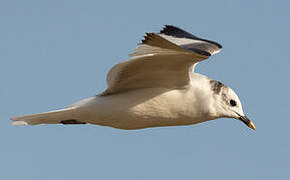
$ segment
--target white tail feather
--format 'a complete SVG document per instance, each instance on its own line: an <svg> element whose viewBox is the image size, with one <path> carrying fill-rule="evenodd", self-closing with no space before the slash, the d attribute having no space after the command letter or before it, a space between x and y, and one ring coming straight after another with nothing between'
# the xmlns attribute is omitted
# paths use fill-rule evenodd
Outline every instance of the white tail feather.
<svg viewBox="0 0 290 180"><path fill-rule="evenodd" d="M24 125L28 125L47 124L57 124L64 120L74 119L73 118L73 112L75 108L73 107L69 107L71 108L67 108L53 111L42 113L29 115L14 117L10 119L14 122L11 123L16 126Z"/></svg>

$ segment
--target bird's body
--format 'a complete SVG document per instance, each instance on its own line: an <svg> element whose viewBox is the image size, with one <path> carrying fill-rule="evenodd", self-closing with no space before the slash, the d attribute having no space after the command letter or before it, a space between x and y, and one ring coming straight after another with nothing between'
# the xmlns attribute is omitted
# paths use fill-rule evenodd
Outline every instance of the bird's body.
<svg viewBox="0 0 290 180"><path fill-rule="evenodd" d="M86 99L74 104L76 117L71 118L82 122L113 127L123 129L137 129L162 126L187 125L214 119L213 113L208 111L204 108L207 104L206 99L210 94L204 92L211 92L210 90L206 91L198 91L198 89L203 89L210 86L208 78L204 77L204 87L202 87L202 83L197 83L191 86L180 89L153 88L139 89L108 96L97 96Z"/></svg>
<svg viewBox="0 0 290 180"><path fill-rule="evenodd" d="M187 125L194 124L222 117L235 118L241 120L254 130L254 124L245 117L238 97L231 89L219 82L202 75L195 73L194 69L197 63L220 51L221 46L214 42L198 38L180 29L173 26L167 26L158 34L148 33L142 43L137 49L138 51L132 55L132 59L121 63L114 66L109 73L107 79L108 86L107 90L96 96L82 100L64 109L39 114L29 115L12 118L14 125L59 124L85 124L87 123L112 127L122 129L140 129L144 128L166 126Z"/></svg>

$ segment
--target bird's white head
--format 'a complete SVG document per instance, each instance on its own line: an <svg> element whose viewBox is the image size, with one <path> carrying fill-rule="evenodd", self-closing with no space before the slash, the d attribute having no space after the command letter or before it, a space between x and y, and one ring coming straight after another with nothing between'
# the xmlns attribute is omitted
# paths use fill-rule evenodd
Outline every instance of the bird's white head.
<svg viewBox="0 0 290 180"><path fill-rule="evenodd" d="M214 102L213 103L213 109L215 109L215 112L214 112L218 119L219 118L232 118L240 120L250 128L254 130L256 129L255 126L252 121L247 118L244 113L242 107L242 105L239 98L234 91L230 88L219 82L214 80L210 80L211 89L213 93Z"/></svg>

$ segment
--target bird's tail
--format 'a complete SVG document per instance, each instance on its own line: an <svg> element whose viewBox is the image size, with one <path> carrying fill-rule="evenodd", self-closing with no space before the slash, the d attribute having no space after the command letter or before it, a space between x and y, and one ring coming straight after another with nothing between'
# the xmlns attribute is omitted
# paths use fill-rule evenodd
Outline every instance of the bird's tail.
<svg viewBox="0 0 290 180"><path fill-rule="evenodd" d="M53 111L42 113L29 115L14 117L10 119L14 122L11 123L16 126L23 125L28 125L47 124L60 124L58 123L67 124L85 124L80 122L79 123L75 123L79 121L75 120L74 120L73 116L75 108L71 107L69 108L67 108Z"/></svg>

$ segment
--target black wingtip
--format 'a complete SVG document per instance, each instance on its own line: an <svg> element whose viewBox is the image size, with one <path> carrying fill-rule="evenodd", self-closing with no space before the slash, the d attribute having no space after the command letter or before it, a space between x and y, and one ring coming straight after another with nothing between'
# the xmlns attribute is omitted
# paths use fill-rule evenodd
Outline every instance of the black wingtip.
<svg viewBox="0 0 290 180"><path fill-rule="evenodd" d="M180 29L172 25L166 25L168 24L164 25L163 29L159 32L161 33L165 33L163 34L170 32L171 29Z"/></svg>
<svg viewBox="0 0 290 180"><path fill-rule="evenodd" d="M195 39L195 36L187 32L180 28L173 25L164 25L164 28L159 32L166 35L175 36L184 36L193 38L194 37Z"/></svg>
<svg viewBox="0 0 290 180"><path fill-rule="evenodd" d="M164 27L160 32L160 34L164 34L170 36L181 38L188 38L197 40L201 40L214 44L219 48L221 49L222 47L223 46L218 43L213 41L212 41L200 38L180 28L173 25L164 25Z"/></svg>

